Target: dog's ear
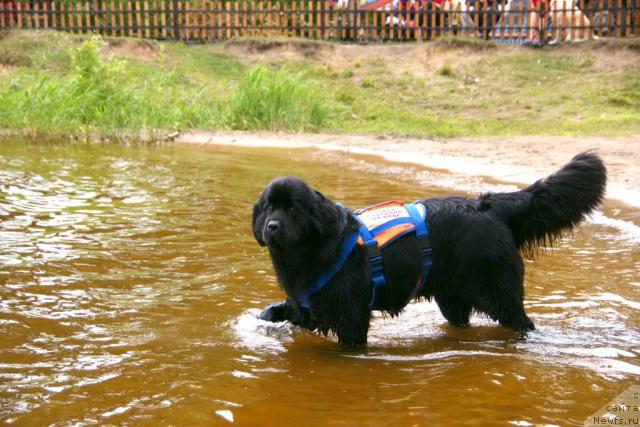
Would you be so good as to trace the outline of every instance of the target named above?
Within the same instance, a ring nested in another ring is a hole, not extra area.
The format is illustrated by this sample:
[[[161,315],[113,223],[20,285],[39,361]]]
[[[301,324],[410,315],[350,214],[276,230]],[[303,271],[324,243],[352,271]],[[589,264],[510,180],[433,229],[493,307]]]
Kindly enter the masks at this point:
[[[252,227],[254,236],[261,247],[267,245],[263,238],[262,233],[264,226],[263,204],[261,200],[260,202],[255,203],[253,207]]]
[[[315,229],[321,234],[330,235],[339,233],[344,225],[342,219],[342,213],[335,203],[328,199],[321,193],[314,190],[316,197],[315,203],[312,204],[310,212]]]

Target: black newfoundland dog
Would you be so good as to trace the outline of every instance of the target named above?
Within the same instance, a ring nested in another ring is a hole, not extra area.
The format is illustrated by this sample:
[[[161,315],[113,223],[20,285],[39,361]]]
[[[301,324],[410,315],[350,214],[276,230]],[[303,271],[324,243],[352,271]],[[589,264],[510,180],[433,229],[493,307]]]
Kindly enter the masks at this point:
[[[382,250],[384,274],[388,283],[377,291],[375,309],[382,310],[393,316],[400,313],[412,297],[434,299],[445,317],[452,325],[467,327],[472,310],[483,314],[516,331],[534,330],[534,324],[526,314],[523,305],[524,291],[523,287],[524,265],[520,253],[529,256],[541,245],[549,244],[563,232],[570,230],[596,208],[603,198],[606,181],[606,169],[601,159],[592,152],[578,154],[556,173],[520,191],[508,193],[487,193],[476,199],[457,197],[431,198],[421,201],[427,208],[426,218],[432,246],[432,267],[426,282],[415,295],[415,291],[422,272],[422,254],[415,234],[407,234]],[[318,277],[325,273],[339,255],[344,239],[358,229],[359,224],[349,209],[333,202],[297,178],[283,177],[270,182],[253,208],[253,233],[259,244],[268,248],[279,283],[287,295],[286,301],[266,307],[259,318],[274,322],[287,320],[297,325],[324,333],[335,332],[340,343],[350,346],[366,344],[371,312],[372,291],[371,268],[367,246],[356,245],[340,269],[321,290],[310,295],[308,304],[301,304],[298,296],[308,291]]]

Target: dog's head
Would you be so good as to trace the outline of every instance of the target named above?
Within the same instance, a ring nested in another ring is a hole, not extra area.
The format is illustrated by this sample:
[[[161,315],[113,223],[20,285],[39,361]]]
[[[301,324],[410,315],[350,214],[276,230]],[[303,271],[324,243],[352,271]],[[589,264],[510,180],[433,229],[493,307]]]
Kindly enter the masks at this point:
[[[283,177],[275,179],[266,186],[258,202],[253,206],[253,232],[256,239],[261,246],[266,246],[271,249],[286,250],[294,249],[307,245],[314,245],[320,243],[323,238],[337,236],[346,224],[346,214],[332,202],[319,192],[314,190],[303,181],[293,177]]]

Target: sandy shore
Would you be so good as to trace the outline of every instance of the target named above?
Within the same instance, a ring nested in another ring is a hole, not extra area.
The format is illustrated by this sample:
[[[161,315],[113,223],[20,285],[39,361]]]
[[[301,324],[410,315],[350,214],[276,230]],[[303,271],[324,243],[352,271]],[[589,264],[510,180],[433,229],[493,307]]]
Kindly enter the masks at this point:
[[[255,147],[309,148],[379,156],[391,161],[421,165],[428,168],[442,169],[461,174],[490,177],[500,181],[521,184],[528,184],[555,171],[577,153],[587,150],[596,150],[603,158],[607,166],[609,175],[607,198],[621,201],[632,206],[640,207],[640,137],[629,138],[581,137],[529,137],[439,140],[431,139],[408,139],[366,136],[231,132],[224,133],[190,132],[176,136],[175,141],[179,143],[210,144]]]

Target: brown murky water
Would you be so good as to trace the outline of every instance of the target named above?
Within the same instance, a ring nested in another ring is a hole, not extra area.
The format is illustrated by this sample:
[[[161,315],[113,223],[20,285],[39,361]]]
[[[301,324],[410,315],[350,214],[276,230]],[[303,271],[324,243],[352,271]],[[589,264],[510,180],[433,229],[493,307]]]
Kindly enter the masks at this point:
[[[446,185],[475,191],[503,188],[484,181],[325,153],[172,146],[162,148],[4,143],[0,145],[0,421],[17,425],[204,425],[233,423],[243,425],[397,425],[463,424],[562,425],[578,424],[627,387],[640,382],[640,231],[625,219],[638,214],[624,209],[610,209],[596,216],[554,250],[527,264],[527,310],[539,329],[523,340],[483,318],[473,318],[474,327],[463,331],[448,326],[432,303],[411,304],[399,319],[374,319],[368,349],[344,350],[333,341],[284,324],[267,324],[254,318],[260,308],[283,297],[276,286],[267,253],[254,242],[250,230],[250,208],[265,183],[276,175],[294,174],[305,178],[332,197],[354,208],[391,198],[409,201],[423,196],[459,193]]]

